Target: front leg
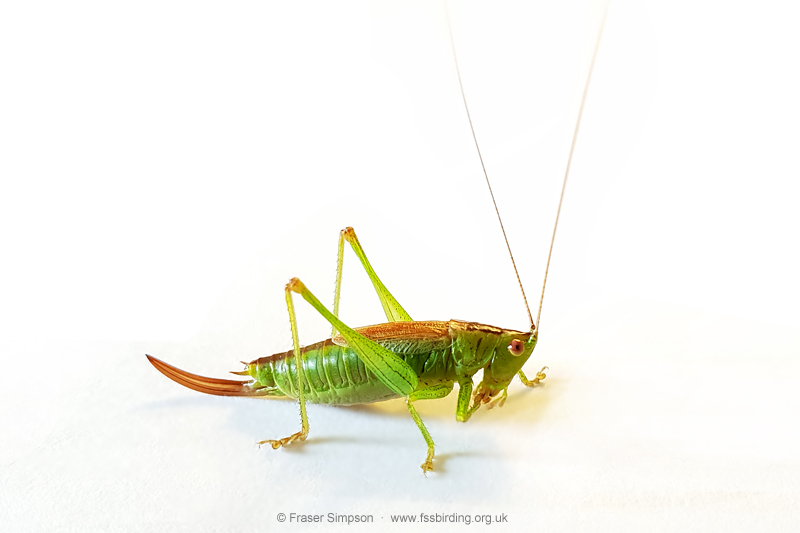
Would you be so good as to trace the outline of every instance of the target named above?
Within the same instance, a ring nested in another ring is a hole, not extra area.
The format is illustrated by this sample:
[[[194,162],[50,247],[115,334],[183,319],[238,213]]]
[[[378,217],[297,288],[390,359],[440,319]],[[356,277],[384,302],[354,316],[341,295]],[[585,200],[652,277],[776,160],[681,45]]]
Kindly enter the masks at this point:
[[[546,378],[546,374],[544,372],[548,367],[545,366],[537,373],[535,378],[531,380],[527,378],[522,370],[518,371],[518,375],[522,383],[526,386],[531,388],[537,385]]]

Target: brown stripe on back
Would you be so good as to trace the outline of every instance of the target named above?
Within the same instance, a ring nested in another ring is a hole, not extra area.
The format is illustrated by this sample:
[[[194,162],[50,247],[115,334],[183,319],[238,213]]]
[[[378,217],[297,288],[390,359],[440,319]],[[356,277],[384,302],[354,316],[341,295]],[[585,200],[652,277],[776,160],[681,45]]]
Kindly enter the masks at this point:
[[[489,334],[502,335],[526,335],[529,333],[515,330],[509,330],[490,325],[458,320],[450,320],[449,325],[451,329],[472,332],[481,332]]]

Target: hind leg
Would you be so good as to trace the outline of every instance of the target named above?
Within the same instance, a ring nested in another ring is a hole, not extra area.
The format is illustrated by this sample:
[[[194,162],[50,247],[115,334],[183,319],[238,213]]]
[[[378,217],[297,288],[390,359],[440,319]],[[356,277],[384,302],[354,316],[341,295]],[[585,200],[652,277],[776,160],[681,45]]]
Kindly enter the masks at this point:
[[[296,317],[291,294],[291,289],[288,283],[285,289],[285,294],[290,321],[294,352],[295,360],[295,366],[297,378],[297,387],[301,418],[301,430],[285,438],[274,440],[271,439],[258,442],[259,446],[265,444],[269,444],[274,450],[297,441],[303,441],[307,438],[309,431],[309,427],[306,409],[304,393],[305,377],[302,362],[298,334]]]

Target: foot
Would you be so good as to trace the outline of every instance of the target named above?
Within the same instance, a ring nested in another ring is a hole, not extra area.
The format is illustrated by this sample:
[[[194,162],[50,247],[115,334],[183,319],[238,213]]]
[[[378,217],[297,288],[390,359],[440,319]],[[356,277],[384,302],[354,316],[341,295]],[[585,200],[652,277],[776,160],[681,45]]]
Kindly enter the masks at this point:
[[[537,373],[535,378],[529,381],[521,370],[518,374],[522,383],[528,387],[533,387],[537,385],[546,378],[546,375],[543,371],[549,368],[545,366]]]
[[[498,397],[493,399],[486,407],[487,410],[490,410],[496,406],[501,407],[503,406],[508,396],[507,393],[507,388],[503,390],[502,395]]]
[[[288,437],[277,440],[266,440],[257,442],[260,448],[261,445],[268,444],[274,449],[278,449],[283,446],[286,446],[296,441],[303,441],[307,439],[307,434],[300,431]]]

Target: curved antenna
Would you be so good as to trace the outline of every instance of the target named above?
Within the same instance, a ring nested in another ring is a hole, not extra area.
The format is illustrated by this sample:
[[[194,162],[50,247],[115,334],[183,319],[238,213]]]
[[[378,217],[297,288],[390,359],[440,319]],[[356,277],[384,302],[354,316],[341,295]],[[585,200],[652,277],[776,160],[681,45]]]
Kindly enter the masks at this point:
[[[501,229],[511,260],[512,264],[522,295],[529,318],[532,332],[535,328],[532,316],[525,293],[503,224],[489,180],[488,176],[478,143],[468,106],[460,73],[450,20],[447,0],[444,2],[450,40],[453,57],[462,98],[468,119],[474,142],[485,178]]]
[[[602,18],[586,80],[583,91],[579,110],[574,131],[563,181],[554,227],[549,249],[544,279],[537,316],[536,325],[537,334],[539,328],[542,306],[552,252],[561,209],[572,159],[575,147],[585,103],[587,96],[593,70],[603,31],[608,9],[608,2],[605,3]]]

